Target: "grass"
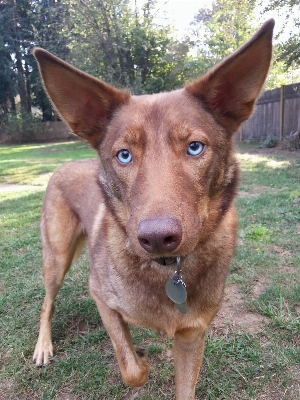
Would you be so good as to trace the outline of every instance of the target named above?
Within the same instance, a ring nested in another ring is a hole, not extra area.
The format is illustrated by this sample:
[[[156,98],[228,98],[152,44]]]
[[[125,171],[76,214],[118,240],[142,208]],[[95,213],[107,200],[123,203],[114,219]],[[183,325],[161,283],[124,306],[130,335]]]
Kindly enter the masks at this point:
[[[39,235],[39,218],[45,186],[51,173],[65,161],[93,156],[93,152],[83,142],[74,142],[46,145],[0,147],[0,182],[33,185],[24,190],[0,191],[0,399],[120,399],[130,390],[122,383],[112,347],[95,306],[88,292],[88,260],[86,252],[71,269],[57,298],[53,329],[55,352],[52,363],[45,368],[38,369],[30,362],[37,336],[40,308],[44,294],[41,271],[41,247]],[[234,323],[235,313],[227,328],[215,326],[208,334],[203,366],[196,389],[196,397],[207,400],[226,399],[300,399],[300,185],[300,152],[289,153],[275,149],[261,149],[245,146],[238,149],[242,170],[240,194],[236,202],[240,222],[238,244],[227,284],[239,291],[242,301],[237,310],[248,318],[255,316],[263,321],[254,331]],[[148,382],[138,393],[138,399],[174,399],[174,380],[171,350],[172,342],[158,337],[150,330],[131,328],[135,345],[147,348],[152,366]]]
[[[15,183],[31,185],[45,185],[54,170],[63,163],[73,160],[80,159],[90,158],[95,156],[95,152],[82,142],[76,141],[74,142],[38,145],[2,146],[0,148],[0,182],[7,183]]]

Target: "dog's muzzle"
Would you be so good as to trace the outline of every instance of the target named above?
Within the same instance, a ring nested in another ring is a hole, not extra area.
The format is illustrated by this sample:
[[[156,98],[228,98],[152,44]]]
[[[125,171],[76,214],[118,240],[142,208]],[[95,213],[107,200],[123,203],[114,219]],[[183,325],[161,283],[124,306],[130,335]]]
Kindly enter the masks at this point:
[[[148,253],[163,254],[173,252],[177,249],[182,239],[182,227],[179,220],[167,217],[162,218],[154,218],[142,220],[139,224],[138,228],[137,237],[140,244]]]

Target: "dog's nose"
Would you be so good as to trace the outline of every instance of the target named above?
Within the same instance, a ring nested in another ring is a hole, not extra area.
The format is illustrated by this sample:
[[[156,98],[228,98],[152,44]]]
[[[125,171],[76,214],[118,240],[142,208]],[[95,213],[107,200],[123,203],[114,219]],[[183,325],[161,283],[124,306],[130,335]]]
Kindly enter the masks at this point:
[[[159,254],[173,252],[179,245],[181,241],[182,237],[182,229],[181,224],[178,220],[171,218],[166,217],[164,218],[160,218],[146,219],[141,221],[138,227],[138,231],[137,236],[140,244],[147,252],[152,253],[157,253]]]

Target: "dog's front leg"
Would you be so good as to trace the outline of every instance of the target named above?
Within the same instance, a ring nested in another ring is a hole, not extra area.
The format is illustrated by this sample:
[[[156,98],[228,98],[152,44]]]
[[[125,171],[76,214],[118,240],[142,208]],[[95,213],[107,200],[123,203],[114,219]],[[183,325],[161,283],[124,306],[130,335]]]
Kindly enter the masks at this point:
[[[176,332],[174,340],[174,355],[175,373],[176,395],[176,399],[181,400],[190,400],[194,399],[195,387],[202,361],[205,341],[204,334],[205,336],[205,331],[200,328],[190,328]]]
[[[135,387],[139,387],[144,385],[148,376],[150,368],[145,351],[141,349],[135,349],[133,345],[129,328],[127,324],[119,313],[111,309],[104,304],[95,293],[91,289],[91,293],[96,303],[103,323],[111,339],[116,355],[123,381],[127,385]]]

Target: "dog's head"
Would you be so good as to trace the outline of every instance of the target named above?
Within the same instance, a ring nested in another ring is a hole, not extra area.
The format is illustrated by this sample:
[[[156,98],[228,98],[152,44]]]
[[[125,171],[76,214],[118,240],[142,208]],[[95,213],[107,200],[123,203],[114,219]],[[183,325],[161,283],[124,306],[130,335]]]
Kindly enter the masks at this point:
[[[98,151],[101,161],[100,182],[106,193],[107,201],[114,209],[129,238],[129,247],[139,256],[155,258],[187,255],[208,238],[231,206],[237,184],[238,170],[233,153],[233,134],[251,114],[267,74],[272,54],[272,35],[274,21],[269,19],[247,43],[198,80],[189,84],[183,89],[167,93],[139,96],[132,96],[127,92],[120,91],[76,69],[42,49],[35,49],[34,54],[38,62],[45,87],[55,107],[74,133],[88,141]]]

